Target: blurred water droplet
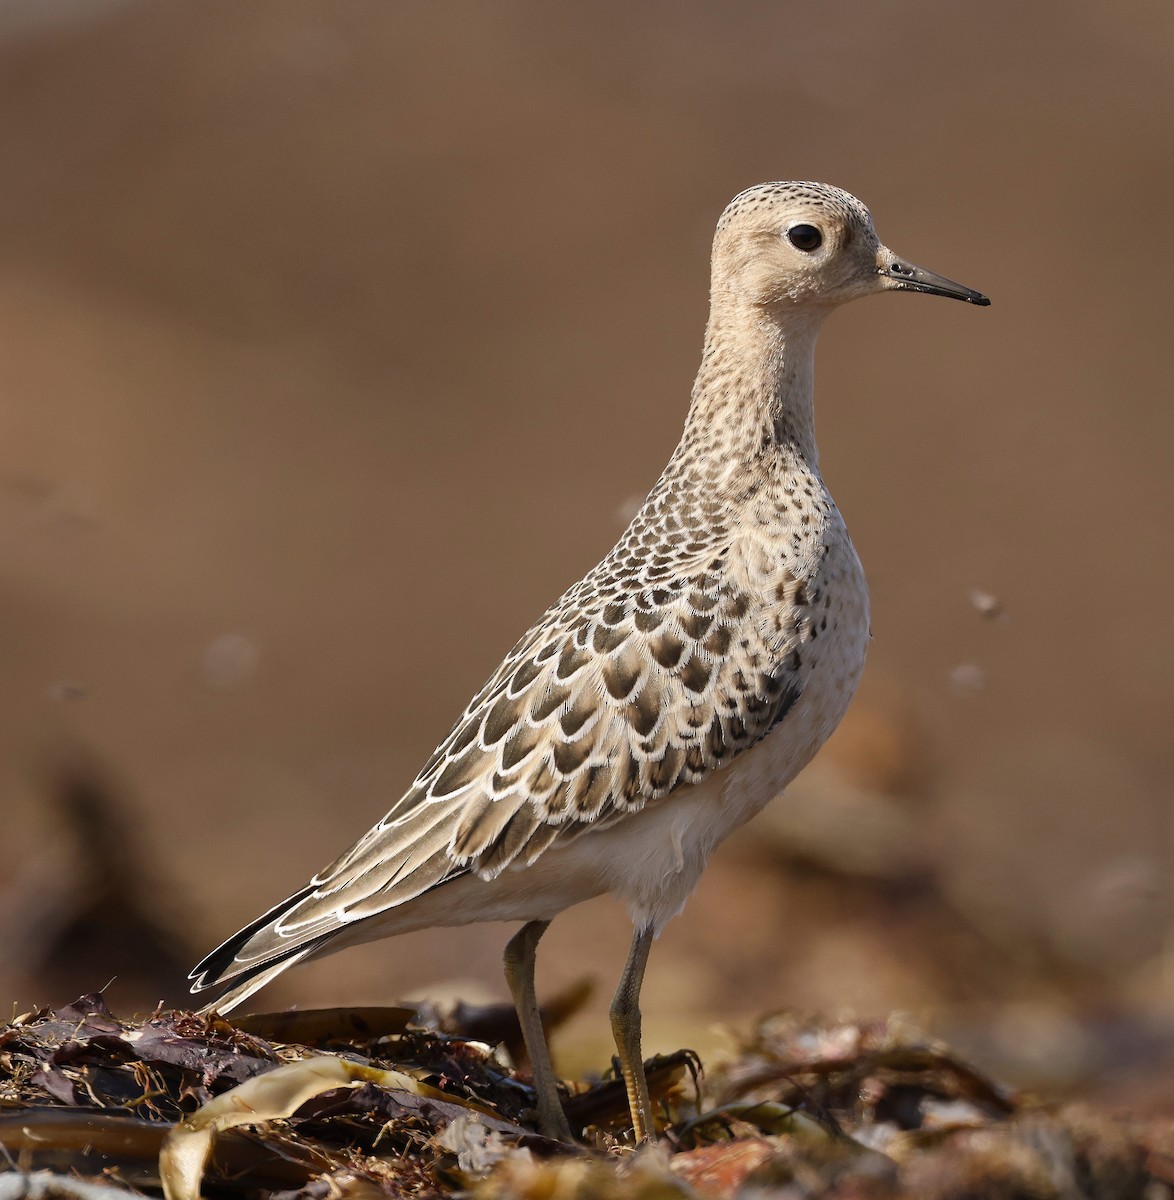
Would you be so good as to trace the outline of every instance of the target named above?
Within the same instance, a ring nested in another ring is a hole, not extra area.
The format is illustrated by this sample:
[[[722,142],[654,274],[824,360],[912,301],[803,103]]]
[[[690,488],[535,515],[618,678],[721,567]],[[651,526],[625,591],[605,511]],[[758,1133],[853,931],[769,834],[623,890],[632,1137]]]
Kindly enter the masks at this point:
[[[981,616],[994,623],[1005,624],[1010,620],[1001,600],[993,594],[980,589],[975,588],[970,590],[969,595],[970,603]]]
[[[1106,864],[1100,873],[1089,879],[1089,893],[1098,907],[1107,910],[1125,910],[1159,899],[1163,892],[1161,870],[1153,860],[1141,855],[1126,855],[1115,859]]]
[[[48,3],[43,0],[6,0],[0,7],[0,39],[38,34],[58,28],[82,28],[102,21],[118,8],[129,6],[133,0],[56,0]]]
[[[259,649],[253,640],[244,635],[232,633],[219,636],[208,643],[204,650],[202,658],[202,672],[204,683],[215,690],[228,691],[236,690],[248,683],[256,671],[259,660]]]
[[[51,700],[58,703],[77,701],[87,698],[90,690],[83,684],[77,681],[68,679],[54,682],[46,688],[46,693]]]
[[[633,494],[617,505],[613,511],[616,519],[619,523],[626,527],[643,505],[645,497],[641,494]]]
[[[973,695],[979,693],[986,687],[987,679],[986,671],[976,663],[964,663],[954,667],[950,673],[949,679],[951,690],[960,695]]]

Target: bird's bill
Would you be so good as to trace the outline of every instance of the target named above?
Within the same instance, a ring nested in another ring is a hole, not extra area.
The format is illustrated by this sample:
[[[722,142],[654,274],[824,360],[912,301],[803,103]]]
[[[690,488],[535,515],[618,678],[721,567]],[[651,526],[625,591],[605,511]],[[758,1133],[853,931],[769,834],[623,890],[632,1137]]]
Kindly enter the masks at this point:
[[[886,252],[882,256],[877,269],[884,280],[884,286],[890,289],[917,291],[952,298],[981,306],[989,306],[990,299],[983,294],[935,273],[914,265]]]

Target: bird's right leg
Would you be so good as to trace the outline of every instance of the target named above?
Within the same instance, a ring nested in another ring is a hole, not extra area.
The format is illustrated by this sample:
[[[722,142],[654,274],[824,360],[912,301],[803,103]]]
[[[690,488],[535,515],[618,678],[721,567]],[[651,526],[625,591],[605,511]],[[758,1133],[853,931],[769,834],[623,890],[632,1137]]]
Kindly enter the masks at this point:
[[[570,1143],[574,1138],[558,1095],[557,1084],[548,1049],[537,1000],[535,982],[536,950],[538,943],[550,921],[531,921],[523,926],[507,944],[504,954],[504,971],[516,1008],[533,1075],[540,1129],[547,1136]]]
[[[638,1145],[655,1137],[656,1130],[641,1048],[641,1017],[639,997],[646,965],[654,934],[653,928],[649,926],[635,930],[628,959],[610,1009],[610,1017],[633,1124],[633,1136]]]

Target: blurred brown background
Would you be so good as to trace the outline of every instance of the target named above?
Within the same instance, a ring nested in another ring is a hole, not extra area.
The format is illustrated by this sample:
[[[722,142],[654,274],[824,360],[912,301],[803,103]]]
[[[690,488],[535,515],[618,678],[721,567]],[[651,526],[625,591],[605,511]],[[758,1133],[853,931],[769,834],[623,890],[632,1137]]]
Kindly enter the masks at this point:
[[[905,295],[854,306],[833,319],[820,345],[818,393],[823,464],[872,580],[875,637],[866,684],[846,728],[785,801],[722,850],[684,918],[660,940],[645,990],[649,1050],[711,1044],[710,1026],[775,1006],[923,1011],[1014,1072],[1075,1079],[1129,1045],[1153,1065],[1174,991],[1170,930],[1173,626],[1169,213],[1174,209],[1174,7],[1159,3],[983,4],[584,3],[7,0],[0,11],[0,991],[22,1008],[104,985],[123,1008],[182,1001],[181,968],[294,887],[382,814],[519,631],[607,549],[675,445],[700,350],[712,223],[733,193],[765,178],[825,178],[862,196],[895,251],[993,295],[990,311]],[[504,997],[497,964],[506,929],[479,927],[377,944],[289,973],[259,1005],[381,1002],[435,988]],[[591,973],[602,987],[564,1044],[606,1060],[604,1008],[630,936],[625,914],[604,900],[559,919],[539,961],[544,991]]]

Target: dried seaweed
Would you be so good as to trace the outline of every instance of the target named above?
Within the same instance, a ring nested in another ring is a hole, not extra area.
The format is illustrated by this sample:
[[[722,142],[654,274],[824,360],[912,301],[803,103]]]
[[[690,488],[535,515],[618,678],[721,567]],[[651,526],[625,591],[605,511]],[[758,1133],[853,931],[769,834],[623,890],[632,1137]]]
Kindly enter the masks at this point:
[[[407,1009],[343,1009],[246,1017],[238,1020],[161,1010],[140,1021],[120,1021],[92,994],[63,1009],[26,1015],[0,1031],[0,1152],[19,1195],[50,1200],[107,1200],[115,1189],[169,1194],[175,1200],[381,1200],[390,1196],[430,1200],[459,1192],[480,1200],[550,1200],[799,1197],[838,1200],[1171,1200],[1174,1194],[1174,1125],[1154,1119],[1134,1126],[1079,1107],[1051,1111],[1032,1105],[904,1022],[830,1023],[780,1013],[767,1018],[708,1076],[706,1104],[700,1103],[698,1060],[686,1050],[648,1062],[649,1079],[666,1126],[662,1142],[630,1154],[624,1147],[627,1099],[615,1078],[568,1090],[565,1107],[586,1142],[577,1148],[551,1142],[534,1131],[529,1082],[460,1026],[460,1007],[433,1021],[448,1032],[421,1028]],[[507,1017],[490,1010],[466,1009],[474,1028],[509,1034]],[[110,1185],[93,1194],[70,1188],[78,1180]]]
[[[1019,1100],[1011,1090],[1000,1086],[937,1042],[901,1021],[831,1023],[782,1012],[763,1019],[732,1061],[713,1073],[711,1081],[718,1103],[769,1104],[777,1109],[810,1115],[835,1132],[887,1128],[902,1133],[992,1122],[1006,1118],[1018,1109]]]

